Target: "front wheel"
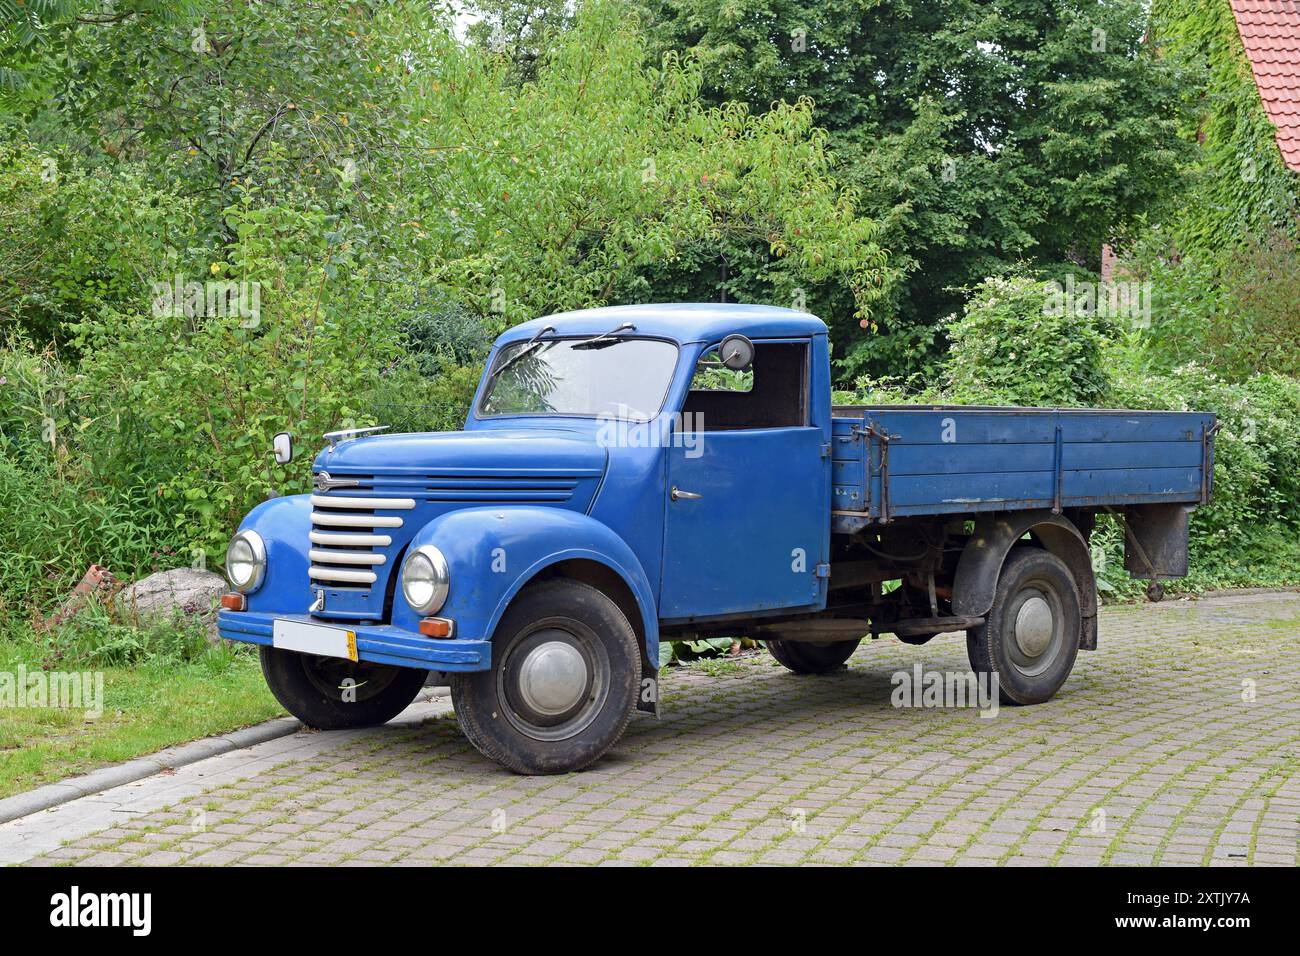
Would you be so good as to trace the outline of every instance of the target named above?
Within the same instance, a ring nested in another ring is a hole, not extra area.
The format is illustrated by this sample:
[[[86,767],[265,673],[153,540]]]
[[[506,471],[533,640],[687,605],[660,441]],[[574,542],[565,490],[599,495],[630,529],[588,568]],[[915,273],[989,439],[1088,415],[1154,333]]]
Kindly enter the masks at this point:
[[[860,638],[828,643],[814,643],[769,639],[766,643],[767,649],[776,660],[794,673],[807,674],[821,674],[836,670],[846,662],[860,644]]]
[[[307,726],[323,730],[345,729],[383,724],[405,709],[422,689],[427,674],[425,670],[352,661],[340,658],[315,656],[263,645],[260,649],[261,666],[269,688],[280,703]]]
[[[1013,550],[1001,569],[992,606],[984,624],[967,630],[968,657],[976,673],[997,675],[1001,702],[1014,705],[1034,704],[1049,700],[1067,679],[1077,656],[1082,623],[1079,599],[1074,579],[1064,561],[1049,552],[1034,548],[1020,548]]]
[[[451,688],[455,713],[466,737],[484,755],[519,774],[550,774],[580,770],[602,757],[621,737],[635,707],[641,672],[641,654],[634,630],[616,604],[596,588],[571,580],[552,580],[530,586],[512,603],[495,631],[492,653],[493,663],[490,671],[452,675]]]

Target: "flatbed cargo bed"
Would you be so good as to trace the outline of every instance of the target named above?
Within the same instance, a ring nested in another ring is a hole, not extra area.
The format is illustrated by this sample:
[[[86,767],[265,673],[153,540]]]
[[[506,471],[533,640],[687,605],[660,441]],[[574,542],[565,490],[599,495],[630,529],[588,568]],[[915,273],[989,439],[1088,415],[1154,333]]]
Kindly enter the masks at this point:
[[[1064,509],[1162,503],[1204,504],[1212,491],[1214,414],[1114,409],[902,405],[898,406],[835,406],[832,433],[832,527],[837,532],[850,532],[905,517],[1049,508],[1058,513]]]

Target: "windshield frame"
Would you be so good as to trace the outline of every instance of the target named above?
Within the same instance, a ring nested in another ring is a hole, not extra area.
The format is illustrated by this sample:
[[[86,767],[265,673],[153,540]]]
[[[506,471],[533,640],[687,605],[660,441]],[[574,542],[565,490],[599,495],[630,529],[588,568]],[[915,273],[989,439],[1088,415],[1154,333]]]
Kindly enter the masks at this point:
[[[492,420],[526,418],[600,420],[606,413],[547,412],[541,411],[500,413],[484,412],[483,405],[496,381],[496,373],[504,360],[502,356],[514,346],[526,346],[530,339],[521,337],[501,344],[494,350],[491,360],[485,367],[480,386],[472,408],[475,420]],[[661,342],[672,346],[675,352],[672,370],[666,378],[663,392],[654,411],[643,417],[617,417],[612,419],[636,424],[652,421],[662,413],[680,371],[682,350],[681,343],[671,338],[657,335],[640,335],[629,329],[629,334],[622,334],[610,341],[618,342],[631,340]],[[545,335],[537,344],[549,344],[567,341],[580,342],[595,338],[596,334]]]

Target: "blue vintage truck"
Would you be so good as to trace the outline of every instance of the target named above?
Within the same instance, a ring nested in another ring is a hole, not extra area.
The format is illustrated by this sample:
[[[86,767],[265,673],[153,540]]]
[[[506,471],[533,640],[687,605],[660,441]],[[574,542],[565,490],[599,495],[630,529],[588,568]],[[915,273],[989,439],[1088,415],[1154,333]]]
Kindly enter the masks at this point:
[[[385,722],[409,705],[432,670],[450,675],[455,712],[466,737],[484,754],[517,773],[565,772],[589,765],[616,744],[635,709],[657,712],[660,643],[706,636],[751,635],[794,673],[816,674],[842,667],[864,636],[888,633],[916,645],[944,632],[964,631],[974,672],[996,676],[1003,702],[1032,705],[1050,699],[1071,672],[1078,651],[1097,644],[1097,601],[1089,540],[1098,513],[1122,514],[1126,530],[1125,565],[1158,599],[1161,579],[1187,574],[1188,515],[1211,491],[1215,416],[1196,412],[937,406],[832,407],[827,328],[819,319],[799,311],[753,305],[683,304],[601,308],[551,316],[514,327],[495,343],[462,432],[378,435],[378,428],[332,433],[314,462],[314,491],[265,501],[248,515],[229,546],[219,630],[228,639],[258,644],[267,683],[285,708],[313,727],[342,728]],[[277,436],[277,458],[292,457],[288,436]]]

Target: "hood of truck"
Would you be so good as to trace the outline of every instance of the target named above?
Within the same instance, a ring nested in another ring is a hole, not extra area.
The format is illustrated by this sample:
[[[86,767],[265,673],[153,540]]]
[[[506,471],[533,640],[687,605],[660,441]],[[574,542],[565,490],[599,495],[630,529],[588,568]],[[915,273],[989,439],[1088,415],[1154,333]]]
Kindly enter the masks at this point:
[[[593,436],[574,431],[533,428],[465,432],[380,435],[346,441],[320,453],[315,460],[311,540],[311,582],[314,592],[324,591],[324,608],[313,613],[325,619],[380,620],[390,580],[411,537],[433,518],[459,508],[490,506],[542,506],[588,512],[605,471],[608,456]]]
[[[528,491],[548,492],[539,501],[556,501],[550,493],[562,487],[571,493],[565,500],[570,506],[584,511],[606,466],[607,452],[589,434],[559,429],[521,428],[453,432],[380,435],[346,441],[317,455],[312,472],[326,471],[335,479],[370,477],[375,488],[389,484],[429,493],[425,496],[436,499],[443,491],[480,491],[483,501],[527,500]],[[494,496],[493,492],[511,493],[504,497]]]

